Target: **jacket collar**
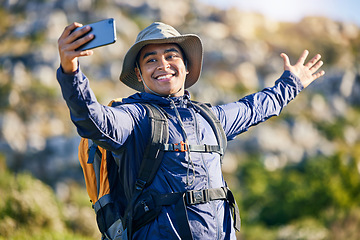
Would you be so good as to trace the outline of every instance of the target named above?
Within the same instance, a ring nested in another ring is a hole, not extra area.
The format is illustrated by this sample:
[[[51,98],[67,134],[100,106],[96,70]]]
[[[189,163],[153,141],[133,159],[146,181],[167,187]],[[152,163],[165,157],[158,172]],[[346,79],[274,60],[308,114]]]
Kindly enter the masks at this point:
[[[186,90],[185,89],[185,94],[183,96],[177,97],[163,97],[159,96],[149,93],[143,92],[139,92],[132,95],[127,98],[125,98],[121,101],[124,103],[152,103],[157,104],[164,107],[169,106],[170,106],[170,99],[173,100],[177,107],[186,107],[190,101],[190,93]]]

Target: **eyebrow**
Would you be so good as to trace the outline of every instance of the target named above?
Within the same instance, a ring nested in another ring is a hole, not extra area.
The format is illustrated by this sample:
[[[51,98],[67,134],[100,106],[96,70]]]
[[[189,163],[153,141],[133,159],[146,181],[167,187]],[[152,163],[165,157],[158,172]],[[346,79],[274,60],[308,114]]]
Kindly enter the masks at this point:
[[[155,51],[151,52],[148,52],[144,54],[143,59],[147,58],[147,57],[152,55],[156,55],[158,53]],[[175,48],[168,48],[170,49],[166,49],[164,52],[164,53],[175,52],[179,53],[179,51]]]

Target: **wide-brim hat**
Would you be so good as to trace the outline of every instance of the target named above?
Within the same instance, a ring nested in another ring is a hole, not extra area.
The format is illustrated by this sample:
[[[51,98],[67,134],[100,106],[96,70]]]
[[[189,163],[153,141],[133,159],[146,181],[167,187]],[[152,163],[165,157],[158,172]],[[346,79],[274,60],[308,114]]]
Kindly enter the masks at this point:
[[[134,45],[127,52],[124,59],[122,71],[120,77],[120,81],[121,81],[132,89],[142,92],[144,91],[144,86],[142,82],[139,82],[135,72],[136,62],[137,55],[143,47],[149,44],[157,44],[174,43],[179,45],[184,52],[187,62],[187,69],[189,72],[186,77],[185,84],[185,88],[188,88],[197,82],[201,73],[203,57],[203,48],[201,40],[196,34],[186,34],[182,35],[175,29],[171,26],[160,22],[155,22],[140,32],[138,35]]]

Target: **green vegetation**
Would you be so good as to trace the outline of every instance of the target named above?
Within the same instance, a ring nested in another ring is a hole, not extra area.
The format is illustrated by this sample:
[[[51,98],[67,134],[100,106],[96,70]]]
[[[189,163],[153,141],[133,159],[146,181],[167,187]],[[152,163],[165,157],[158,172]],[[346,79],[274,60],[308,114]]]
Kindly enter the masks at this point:
[[[61,203],[50,187],[26,173],[21,173],[15,174],[6,169],[5,159],[1,154],[0,159],[0,193],[1,197],[0,206],[0,240],[23,240],[27,239],[42,240],[57,239],[86,240],[95,239],[98,235],[94,219],[94,214],[91,208],[85,191],[74,185],[71,190],[70,197]],[[77,216],[77,213],[81,213],[82,217],[89,216],[88,220]]]
[[[360,182],[357,156],[339,153],[329,158],[319,156],[315,159],[308,159],[301,163],[273,171],[267,171],[262,164],[260,157],[245,162],[239,167],[238,178],[242,186],[240,190],[242,215],[244,226],[243,236],[247,239],[281,239],[279,236],[284,228],[291,228],[292,233],[288,239],[311,239],[306,237],[302,238],[295,238],[297,234],[310,228],[318,232],[322,232],[321,237],[312,239],[341,239],[333,236],[338,236],[339,231],[349,239],[359,239],[360,233],[353,233],[354,226],[360,227],[359,205],[360,195]],[[259,234],[263,234],[264,238],[259,238]],[[343,225],[347,221],[350,225]],[[253,231],[257,232],[255,237]]]

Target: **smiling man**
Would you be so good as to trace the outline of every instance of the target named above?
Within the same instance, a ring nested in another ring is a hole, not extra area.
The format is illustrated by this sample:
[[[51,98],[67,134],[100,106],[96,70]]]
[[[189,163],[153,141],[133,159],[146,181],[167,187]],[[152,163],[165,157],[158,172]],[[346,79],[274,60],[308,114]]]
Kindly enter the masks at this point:
[[[163,152],[162,161],[152,183],[144,187],[144,193],[151,193],[154,208],[158,210],[152,220],[141,224],[137,229],[129,227],[129,237],[135,239],[236,239],[235,230],[239,230],[239,217],[234,199],[223,178],[221,167],[223,150],[213,126],[197,104],[191,101],[188,89],[198,81],[201,72],[203,51],[201,40],[197,35],[189,34],[182,35],[172,27],[163,23],[155,22],[140,32],[134,44],[125,55],[120,81],[139,92],[123,99],[122,103],[109,107],[99,103],[89,86],[89,81],[79,68],[78,57],[92,55],[93,51],[75,51],[78,47],[92,39],[90,35],[77,39],[91,29],[87,28],[72,32],[82,24],[74,23],[65,28],[58,42],[61,65],[57,72],[57,76],[62,92],[70,111],[72,121],[76,125],[79,135],[92,140],[97,144],[111,152],[112,159],[119,165],[118,175],[121,189],[118,193],[120,208],[125,208],[132,200],[138,204],[134,211],[134,215],[139,213],[134,222],[128,219],[133,211],[127,212],[124,222],[125,226],[138,225],[144,218],[140,210],[150,211],[147,202],[132,199],[135,184],[139,188],[137,176],[151,133],[150,114],[143,104],[149,104],[161,110],[166,117],[169,135],[167,142],[157,150]],[[227,140],[232,140],[239,134],[245,132],[248,128],[279,114],[283,108],[314,80],[323,75],[325,71],[318,71],[322,64],[319,53],[308,62],[304,63],[309,52],[305,50],[295,65],[291,65],[286,54],[281,55],[284,61],[284,72],[275,85],[231,103],[210,107],[211,114],[215,116]],[[110,239],[108,235],[103,237]]]
[[[145,92],[151,93],[164,96],[169,95],[178,97],[184,95],[185,82],[186,76],[189,73],[187,69],[181,48],[176,44],[165,44],[159,45],[155,44],[151,44],[144,47],[141,51],[139,55],[135,71],[139,81],[143,83],[145,87]]]

